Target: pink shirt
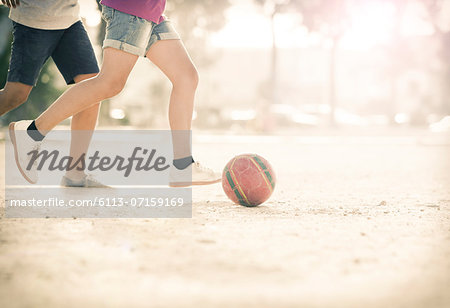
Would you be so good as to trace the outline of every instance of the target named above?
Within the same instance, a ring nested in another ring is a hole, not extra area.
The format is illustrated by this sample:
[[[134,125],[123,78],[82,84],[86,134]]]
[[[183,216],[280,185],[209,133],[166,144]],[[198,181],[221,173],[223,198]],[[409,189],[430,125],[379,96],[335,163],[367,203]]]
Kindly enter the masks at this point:
[[[130,0],[102,0],[101,3],[102,4],[128,14],[140,17],[147,20],[152,21],[158,24],[164,20],[163,13],[165,8],[166,0]]]

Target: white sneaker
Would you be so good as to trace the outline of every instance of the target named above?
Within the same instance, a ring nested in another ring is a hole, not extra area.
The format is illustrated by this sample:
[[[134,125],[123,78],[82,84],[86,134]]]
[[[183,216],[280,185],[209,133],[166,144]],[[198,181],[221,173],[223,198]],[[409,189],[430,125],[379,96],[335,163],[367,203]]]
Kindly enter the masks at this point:
[[[30,167],[31,156],[27,155],[32,151],[36,151],[35,150],[39,152],[40,148],[41,142],[34,141],[28,134],[27,131],[28,126],[32,123],[31,119],[26,121],[11,122],[9,126],[9,130],[10,138],[14,147],[15,160],[19,170],[25,179],[29,182],[33,184],[37,183],[38,177],[37,168],[37,164],[36,159]]]
[[[101,182],[92,175],[90,174],[85,174],[84,177],[79,180],[73,180],[66,176],[63,176],[63,177],[60,184],[62,187],[70,187],[91,188],[111,188],[111,187],[101,183]]]
[[[215,172],[211,169],[201,165],[199,162],[194,162],[188,167],[182,170],[177,169],[176,167],[172,166],[170,170],[169,181],[169,186],[174,187],[184,187],[194,185],[207,185],[217,183],[221,181],[221,174]]]

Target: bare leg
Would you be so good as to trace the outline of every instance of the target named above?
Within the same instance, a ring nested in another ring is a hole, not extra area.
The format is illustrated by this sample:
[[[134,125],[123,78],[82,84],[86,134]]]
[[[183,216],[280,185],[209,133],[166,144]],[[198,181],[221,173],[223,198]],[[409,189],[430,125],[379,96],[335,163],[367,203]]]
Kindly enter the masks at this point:
[[[129,75],[139,56],[134,55],[112,48],[106,48],[104,51],[104,59],[101,71],[96,77],[85,80],[75,85],[69,89],[61,96],[43,113],[35,120],[36,126],[41,133],[45,134],[52,129],[59,123],[70,116],[74,115],[94,105],[103,100],[117,95],[123,88]]]
[[[84,154],[86,154],[97,122],[100,103],[97,103],[74,115],[71,122],[71,133],[70,156],[74,158],[75,161]],[[80,171],[75,168],[66,172],[67,177],[73,180],[78,180],[83,178],[85,174],[84,171]],[[98,74],[82,74],[84,75],[79,75],[74,78],[75,83],[78,83],[87,79],[95,77]]]
[[[198,75],[197,71],[181,41],[182,40],[161,40],[151,47],[146,56],[168,77],[173,86],[170,98],[169,111],[169,120],[172,133],[174,148],[174,159],[185,157],[191,155],[190,142],[190,133],[194,103],[195,93],[198,83]]]
[[[32,86],[28,85],[18,82],[7,82],[4,89],[0,90],[0,116],[6,113],[22,104],[26,101],[32,89]]]

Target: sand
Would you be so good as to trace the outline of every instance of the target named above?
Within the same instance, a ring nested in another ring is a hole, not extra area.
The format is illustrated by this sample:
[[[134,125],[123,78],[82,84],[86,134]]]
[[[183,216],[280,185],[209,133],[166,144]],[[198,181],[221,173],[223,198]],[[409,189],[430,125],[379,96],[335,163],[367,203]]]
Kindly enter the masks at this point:
[[[196,158],[216,168],[222,168],[233,155],[248,152],[259,153],[271,162],[277,173],[277,187],[270,200],[257,208],[247,208],[232,204],[225,196],[220,185],[193,188],[193,217],[182,219],[110,219],[74,218],[60,219],[6,218],[4,214],[4,192],[2,188],[0,227],[0,307],[309,307],[450,307],[450,141],[450,136],[423,133],[384,136],[307,136],[261,137],[197,135],[194,140]],[[1,163],[4,170],[4,148],[1,144]],[[0,180],[4,188],[4,171]]]

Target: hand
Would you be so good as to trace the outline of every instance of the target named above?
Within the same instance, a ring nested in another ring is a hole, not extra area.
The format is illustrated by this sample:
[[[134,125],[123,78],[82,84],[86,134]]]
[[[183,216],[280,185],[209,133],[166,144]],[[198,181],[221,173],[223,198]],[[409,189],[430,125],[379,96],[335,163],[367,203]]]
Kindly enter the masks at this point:
[[[1,0],[2,3],[7,6],[11,8],[11,7],[16,8],[18,6],[20,6],[20,1],[18,0]]]

